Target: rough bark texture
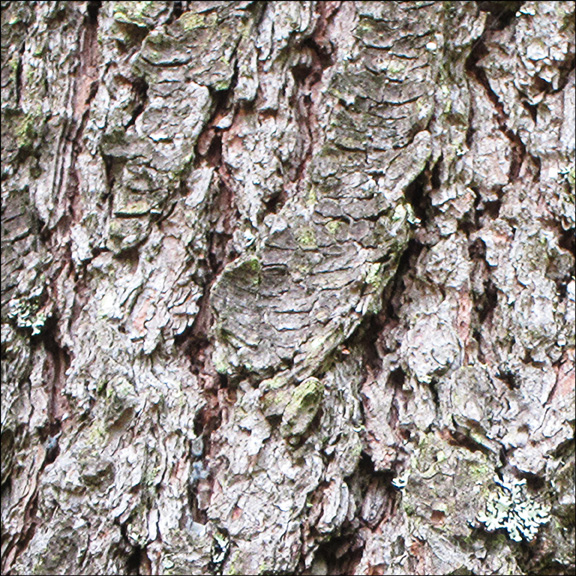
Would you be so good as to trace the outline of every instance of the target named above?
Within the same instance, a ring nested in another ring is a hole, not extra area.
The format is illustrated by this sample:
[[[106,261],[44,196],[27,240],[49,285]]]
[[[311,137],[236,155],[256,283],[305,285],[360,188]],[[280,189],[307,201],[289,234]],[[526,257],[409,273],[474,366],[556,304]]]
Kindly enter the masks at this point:
[[[574,108],[574,2],[166,2],[2,2],[2,572],[12,574],[574,574]]]

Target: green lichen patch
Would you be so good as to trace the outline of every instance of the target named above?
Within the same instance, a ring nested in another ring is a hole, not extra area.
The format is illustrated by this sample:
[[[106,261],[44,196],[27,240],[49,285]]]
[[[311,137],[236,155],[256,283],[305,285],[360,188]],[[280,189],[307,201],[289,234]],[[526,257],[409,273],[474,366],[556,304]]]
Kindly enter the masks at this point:
[[[250,256],[242,260],[234,263],[226,271],[227,276],[234,282],[248,285],[253,287],[257,287],[261,283],[262,262],[255,256]]]
[[[336,235],[336,234],[341,227],[342,226],[342,222],[338,220],[329,220],[325,225],[325,227],[330,234],[332,235]]]
[[[304,226],[295,231],[295,236],[299,246],[303,249],[307,250],[314,249],[318,248],[315,232],[313,228],[308,226]]]
[[[288,377],[281,374],[269,379],[262,381],[259,387],[261,392],[260,401],[260,405],[263,413],[266,418],[281,416],[290,400],[290,395],[291,391],[288,385]]]
[[[284,412],[280,430],[283,437],[298,437],[303,435],[306,431],[319,410],[324,393],[324,387],[321,381],[316,378],[312,377],[306,380],[296,387]]]
[[[197,28],[203,27],[207,25],[207,19],[204,15],[191,12],[186,12],[176,21],[181,25],[184,30],[189,31],[193,30]]]
[[[18,124],[15,129],[15,133],[17,141],[18,147],[22,150],[30,152],[34,149],[38,141],[40,131],[44,121],[40,114],[36,113],[27,113],[20,118]]]
[[[133,1],[116,2],[114,6],[113,19],[124,24],[129,24],[141,27],[148,27],[150,24],[150,12],[156,2],[150,1]]]
[[[381,272],[382,264],[376,263],[374,264],[370,264],[368,270],[365,281],[368,284],[377,288],[381,287],[382,283],[382,277]]]

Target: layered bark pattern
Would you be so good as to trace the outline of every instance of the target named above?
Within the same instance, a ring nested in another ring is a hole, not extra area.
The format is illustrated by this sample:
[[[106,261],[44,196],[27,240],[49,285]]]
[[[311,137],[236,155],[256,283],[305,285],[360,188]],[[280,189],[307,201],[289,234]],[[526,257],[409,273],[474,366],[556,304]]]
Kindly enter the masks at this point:
[[[2,571],[9,574],[96,573],[135,574],[310,574],[555,573],[574,571],[574,89],[574,4],[567,2],[89,2],[2,2]],[[494,535],[478,519],[497,492],[495,473],[503,486],[527,480],[521,496],[552,515],[530,542],[516,543],[503,527]]]

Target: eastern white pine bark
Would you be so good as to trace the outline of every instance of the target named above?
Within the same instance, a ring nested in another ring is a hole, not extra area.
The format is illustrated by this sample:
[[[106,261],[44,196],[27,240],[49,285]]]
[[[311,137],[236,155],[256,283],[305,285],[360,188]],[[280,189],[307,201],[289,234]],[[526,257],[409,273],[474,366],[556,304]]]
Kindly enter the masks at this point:
[[[574,574],[574,2],[76,2],[2,2],[2,572],[8,574]],[[512,516],[523,522],[521,503],[535,502],[551,515],[530,542],[515,542],[511,527],[488,532],[477,516],[504,494],[494,481],[495,473],[508,482],[527,481]]]

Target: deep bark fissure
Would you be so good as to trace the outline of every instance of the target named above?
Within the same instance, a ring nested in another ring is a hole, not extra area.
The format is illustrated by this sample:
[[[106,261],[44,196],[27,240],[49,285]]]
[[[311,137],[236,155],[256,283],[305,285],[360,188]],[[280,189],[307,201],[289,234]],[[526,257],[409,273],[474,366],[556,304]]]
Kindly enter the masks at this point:
[[[490,13],[489,15],[486,27],[491,30],[502,30],[513,23],[517,11],[526,3],[523,1],[508,1],[504,2],[500,1],[478,1],[477,3],[480,10]]]
[[[190,370],[198,377],[206,404],[194,417],[194,434],[201,440],[203,448],[200,454],[191,454],[192,471],[188,484],[188,505],[193,521],[205,525],[208,519],[198,495],[199,488],[211,493],[214,480],[209,464],[212,451],[211,436],[222,424],[223,401],[233,401],[234,391],[228,391],[229,382],[226,376],[217,372],[212,362],[212,350],[211,331],[213,321],[210,300],[212,286],[226,265],[238,256],[232,246],[233,232],[240,218],[235,204],[234,181],[222,157],[223,135],[226,130],[216,126],[223,116],[231,113],[235,118],[237,110],[231,108],[230,101],[236,78],[236,73],[228,90],[213,93],[213,110],[211,116],[198,140],[197,148],[198,156],[196,165],[205,164],[214,168],[218,181],[212,184],[213,190],[207,214],[211,227],[207,234],[206,258],[202,266],[202,293],[198,306],[198,311],[192,325],[175,338],[175,342],[190,359]]]
[[[148,100],[148,84],[144,78],[137,78],[132,82],[133,90],[134,90],[135,104],[134,109],[128,122],[125,126],[126,131],[130,127],[134,125],[139,116],[141,115],[145,108]]]
[[[71,359],[69,352],[59,342],[58,331],[58,318],[54,315],[47,320],[39,339],[47,355],[47,359],[45,363],[43,377],[44,381],[49,388],[49,396],[47,416],[47,422],[48,428],[46,432],[49,442],[57,438],[60,434],[63,414],[66,401],[62,395],[62,391],[66,380],[66,371],[70,365]]]
[[[30,337],[32,345],[42,347],[46,355],[43,367],[43,380],[48,399],[47,403],[46,424],[39,428],[39,438],[44,444],[44,458],[33,481],[36,487],[25,506],[25,531],[20,535],[13,551],[6,556],[6,566],[11,566],[31,540],[42,521],[36,517],[39,496],[38,487],[45,467],[55,461],[60,453],[59,442],[62,426],[62,418],[67,403],[62,393],[66,378],[66,372],[71,362],[71,354],[60,343],[58,322],[61,315],[58,311],[59,299],[56,280],[63,275],[71,275],[74,282],[77,271],[71,257],[70,238],[70,225],[79,218],[77,203],[79,183],[76,162],[81,146],[81,138],[87,121],[90,104],[96,93],[98,72],[97,18],[100,2],[87,3],[87,11],[77,54],[78,72],[72,88],[72,101],[71,119],[63,121],[58,148],[60,156],[54,162],[56,196],[60,213],[55,222],[46,221],[39,233],[39,239],[53,256],[53,263],[47,272],[50,279],[46,281],[49,288],[45,295],[48,301],[43,303],[44,309],[50,311],[39,335]],[[63,160],[66,156],[69,160],[68,167]]]
[[[119,524],[122,540],[122,545],[123,551],[121,552],[125,558],[125,573],[129,576],[147,576],[152,574],[151,565],[146,546],[138,544],[132,544],[128,535],[127,521]]]
[[[404,193],[405,200],[411,205],[415,215],[419,220],[418,229],[425,229],[433,216],[434,212],[429,192],[431,188],[434,189],[437,177],[437,172],[441,163],[440,158],[432,168],[427,165],[423,171],[408,185]]]
[[[15,84],[16,108],[19,109],[21,108],[22,82],[22,58],[26,48],[25,42],[23,42],[18,52],[18,59],[15,72]]]
[[[170,15],[166,22],[167,26],[171,24],[176,20],[180,18],[183,14],[189,10],[189,2],[185,0],[181,1],[182,0],[174,0],[172,3],[172,7]]]
[[[327,573],[335,576],[353,574],[362,557],[363,551],[362,541],[356,537],[352,543],[348,536],[341,536],[322,543],[318,547],[315,556],[323,558],[327,565],[328,571]]]
[[[339,8],[340,3],[320,2],[316,7],[318,18],[315,28],[311,35],[303,41],[299,48],[300,53],[298,62],[293,66],[291,71],[296,85],[295,92],[290,102],[295,112],[297,124],[300,128],[300,149],[287,173],[290,182],[295,183],[300,191],[308,167],[315,153],[320,137],[318,130],[315,96],[315,88],[321,84],[324,71],[333,65],[332,48],[325,38],[326,31]]]
[[[10,574],[9,569],[23,552],[27,547],[34,536],[37,528],[41,522],[36,515],[38,508],[38,489],[36,485],[35,490],[26,503],[24,511],[23,531],[16,536],[11,542],[9,542],[4,550],[4,566],[8,569],[6,573]]]

